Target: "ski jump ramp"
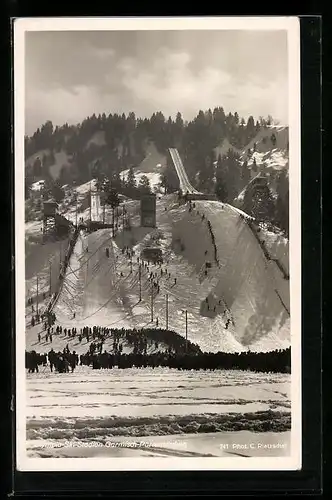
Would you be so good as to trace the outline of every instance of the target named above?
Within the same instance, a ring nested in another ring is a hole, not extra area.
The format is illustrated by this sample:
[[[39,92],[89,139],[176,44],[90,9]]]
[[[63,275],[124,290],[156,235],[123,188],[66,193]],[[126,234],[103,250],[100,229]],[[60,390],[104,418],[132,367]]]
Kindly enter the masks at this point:
[[[216,200],[216,196],[210,194],[202,193],[196,190],[191,184],[186,173],[185,169],[178,151],[176,148],[169,148],[169,152],[177,174],[179,179],[180,184],[180,188],[183,193],[185,193],[188,200]]]
[[[180,184],[180,188],[184,193],[187,192],[190,194],[202,194],[195,190],[190,183],[185,170],[181,159],[177,149],[173,148],[169,148],[170,155],[172,160],[179,179]]]

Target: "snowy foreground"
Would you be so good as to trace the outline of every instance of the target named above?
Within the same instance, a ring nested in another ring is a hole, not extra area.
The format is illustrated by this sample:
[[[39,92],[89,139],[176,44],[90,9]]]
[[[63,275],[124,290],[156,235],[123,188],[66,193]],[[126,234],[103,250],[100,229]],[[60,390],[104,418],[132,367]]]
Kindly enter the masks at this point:
[[[283,374],[269,374],[235,371],[181,371],[165,368],[152,369],[98,370],[79,366],[75,372],[66,374],[50,373],[49,368],[41,368],[40,374],[27,374],[27,453],[30,458],[58,457],[175,456],[181,457],[210,456],[286,456],[290,454],[290,376]]]

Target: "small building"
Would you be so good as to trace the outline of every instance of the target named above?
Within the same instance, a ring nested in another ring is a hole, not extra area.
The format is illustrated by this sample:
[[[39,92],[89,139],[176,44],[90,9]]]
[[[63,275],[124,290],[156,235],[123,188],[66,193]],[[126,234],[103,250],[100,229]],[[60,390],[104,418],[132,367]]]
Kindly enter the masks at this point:
[[[56,214],[58,209],[58,204],[54,201],[44,201],[43,206],[43,210],[44,216],[54,216],[54,218]]]
[[[44,201],[43,206],[43,234],[51,232],[55,230],[56,223],[56,219],[58,207],[58,204],[54,201],[48,200],[50,201]]]
[[[141,196],[140,211],[141,209],[141,227],[156,227],[156,194],[146,194]]]
[[[30,186],[29,191],[29,197],[32,199],[41,199],[43,195],[44,192],[45,182],[44,180],[40,180],[35,182]]]
[[[154,262],[156,263],[164,261],[163,260],[162,252],[161,248],[157,247],[146,247],[142,250],[141,255],[141,259],[144,260]]]

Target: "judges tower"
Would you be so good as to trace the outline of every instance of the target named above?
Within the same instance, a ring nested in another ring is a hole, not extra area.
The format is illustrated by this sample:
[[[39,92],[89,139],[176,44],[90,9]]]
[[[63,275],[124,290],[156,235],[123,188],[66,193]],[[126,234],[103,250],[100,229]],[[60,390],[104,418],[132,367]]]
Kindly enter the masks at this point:
[[[156,194],[146,194],[141,196],[141,206],[140,204],[141,212],[141,227],[156,227]]]

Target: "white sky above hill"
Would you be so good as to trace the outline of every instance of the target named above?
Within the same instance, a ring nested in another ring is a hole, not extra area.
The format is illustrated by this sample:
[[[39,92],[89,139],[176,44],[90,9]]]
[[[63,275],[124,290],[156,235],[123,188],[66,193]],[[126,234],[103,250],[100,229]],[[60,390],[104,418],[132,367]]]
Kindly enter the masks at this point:
[[[208,31],[181,30],[181,31],[32,31],[26,33],[25,84],[26,134],[30,135],[49,118],[56,125],[77,123],[92,114],[135,111],[136,116],[150,116],[155,111],[161,110],[167,118],[180,111],[185,119],[191,120],[199,110],[223,106],[226,112],[237,112],[246,118],[251,114],[256,118],[270,114],[283,124],[288,124],[288,79],[287,56],[287,31],[212,30]]]

